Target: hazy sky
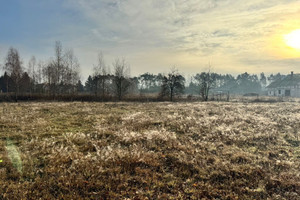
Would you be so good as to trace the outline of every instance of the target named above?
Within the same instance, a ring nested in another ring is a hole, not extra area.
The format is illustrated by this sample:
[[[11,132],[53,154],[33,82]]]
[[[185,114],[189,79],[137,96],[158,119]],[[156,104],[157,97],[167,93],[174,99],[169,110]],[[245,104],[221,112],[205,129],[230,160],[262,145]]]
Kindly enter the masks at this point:
[[[82,77],[85,79],[92,71],[93,64],[96,64],[98,51],[103,52],[106,63],[110,66],[115,57],[124,57],[131,66],[131,74],[136,75],[146,72],[156,73],[161,72],[167,72],[173,65],[186,75],[204,71],[210,62],[214,72],[238,74],[246,71],[250,73],[271,72],[280,72],[285,74],[291,71],[300,72],[300,50],[285,45],[284,36],[294,30],[300,29],[300,0],[294,0],[172,0],[33,0],[1,0],[0,13],[0,55],[2,62],[10,46],[17,48],[26,67],[29,59],[33,54],[38,59],[46,60],[54,55],[54,42],[60,40],[65,49],[73,49],[81,64]]]

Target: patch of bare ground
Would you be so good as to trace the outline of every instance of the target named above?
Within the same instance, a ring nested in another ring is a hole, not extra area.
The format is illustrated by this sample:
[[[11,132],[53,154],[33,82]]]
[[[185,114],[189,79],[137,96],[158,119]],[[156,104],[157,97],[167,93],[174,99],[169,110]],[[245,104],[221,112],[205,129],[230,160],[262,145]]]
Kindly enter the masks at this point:
[[[0,179],[0,199],[300,199],[300,143],[299,136],[300,106],[297,102],[265,103],[6,103],[0,104]]]

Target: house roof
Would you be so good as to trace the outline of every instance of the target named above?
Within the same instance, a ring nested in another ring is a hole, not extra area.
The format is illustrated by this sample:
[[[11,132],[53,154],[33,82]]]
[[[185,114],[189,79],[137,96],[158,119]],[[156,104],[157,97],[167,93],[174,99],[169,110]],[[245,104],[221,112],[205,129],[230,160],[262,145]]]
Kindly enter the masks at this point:
[[[292,74],[288,75],[285,78],[277,80],[268,85],[267,88],[273,88],[286,87],[300,85],[300,74],[295,74],[291,75]]]

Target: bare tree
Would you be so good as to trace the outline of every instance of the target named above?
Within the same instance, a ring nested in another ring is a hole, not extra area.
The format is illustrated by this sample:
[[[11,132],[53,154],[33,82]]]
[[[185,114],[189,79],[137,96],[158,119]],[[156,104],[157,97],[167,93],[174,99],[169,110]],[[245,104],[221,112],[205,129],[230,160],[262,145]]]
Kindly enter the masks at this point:
[[[102,52],[100,50],[99,54],[98,52],[97,65],[94,65],[93,72],[94,72],[94,76],[102,75],[106,75],[107,73],[107,67],[105,63],[104,57]]]
[[[52,67],[52,69],[50,71],[54,74],[50,75],[52,76],[52,81],[51,79],[52,85],[52,91],[54,95],[58,92],[58,85],[61,83],[63,75],[64,68],[64,64],[63,55],[62,45],[60,41],[56,41],[55,46],[55,57],[53,60],[51,65],[47,67]]]
[[[37,65],[36,80],[37,83],[40,84],[42,83],[43,79],[43,70],[45,63],[43,61],[39,61]]]
[[[32,56],[28,63],[28,75],[34,80],[35,80],[36,74],[35,70],[36,64],[36,60],[35,56]]]
[[[17,102],[17,97],[19,92],[22,75],[23,71],[22,62],[20,58],[19,54],[17,50],[11,47],[8,52],[4,68],[8,73],[12,80],[14,85],[13,87],[14,89],[16,100]],[[8,88],[8,83],[7,86]]]
[[[56,41],[54,51],[55,49],[55,54],[54,58],[51,59],[45,67],[44,65],[43,73],[45,80],[47,83],[49,92],[51,92],[54,96],[58,93],[62,92],[64,88],[64,83],[66,79],[66,65],[65,56],[63,53],[62,45],[60,41]]]
[[[177,69],[173,67],[168,75],[164,76],[161,77],[162,80],[161,91],[160,95],[163,97],[165,96],[169,96],[170,100],[172,102],[175,95],[183,94],[184,90],[184,88],[185,78],[181,75],[179,73]]]
[[[31,91],[35,92],[36,76],[35,68],[36,66],[36,60],[35,56],[32,56],[28,63],[28,74],[31,79],[30,80],[30,92],[33,92]]]
[[[99,52],[98,57],[98,61],[97,65],[95,65],[93,69],[94,73],[93,78],[94,76],[95,86],[95,95],[97,95],[98,91],[99,89],[102,97],[103,99],[108,91],[108,79],[109,79],[108,75],[109,71],[109,67],[106,65],[104,60],[103,53],[101,52]]]
[[[208,98],[210,90],[215,86],[216,80],[216,75],[215,73],[211,73],[211,69],[209,65],[209,69],[208,72],[203,72],[200,74],[196,74],[196,76],[194,78],[197,83],[197,84],[199,88],[200,95],[201,95],[203,100],[206,101],[208,101]]]
[[[123,96],[128,92],[128,89],[130,85],[129,76],[129,67],[125,60],[126,59],[122,59],[116,58],[113,64],[114,70],[114,81],[115,93],[118,99],[118,100],[122,100]]]
[[[47,64],[39,63],[39,70],[42,69],[43,78],[47,86],[48,91],[54,95],[54,96],[59,93],[72,93],[76,92],[76,85],[80,79],[79,70],[80,72],[80,66],[79,62],[72,49],[64,52],[62,48],[61,42],[57,41],[55,44],[55,57],[50,60]]]
[[[53,90],[55,90],[56,79],[55,66],[54,67],[53,62],[49,62],[43,67],[42,72],[44,81],[47,87],[47,89],[46,89],[49,95],[52,91],[54,94]]]
[[[79,75],[80,65],[77,58],[74,54],[73,50],[69,50],[65,52],[64,60],[65,62],[63,74],[63,81],[66,86],[70,86],[71,87],[71,91],[73,94],[76,90],[76,85],[80,79]]]
[[[44,79],[43,72],[44,69],[46,64],[43,61],[39,60],[36,65],[35,74],[35,79],[34,83],[35,83],[34,89],[35,87],[34,92],[38,93],[42,93],[44,90],[44,85],[43,81],[46,82],[46,79]]]

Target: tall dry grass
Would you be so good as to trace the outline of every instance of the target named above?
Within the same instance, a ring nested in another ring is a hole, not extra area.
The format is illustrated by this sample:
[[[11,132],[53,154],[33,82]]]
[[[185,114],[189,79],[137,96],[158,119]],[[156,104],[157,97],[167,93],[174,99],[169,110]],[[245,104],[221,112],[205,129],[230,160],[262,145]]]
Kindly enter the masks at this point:
[[[6,103],[0,104],[0,160],[0,195],[0,199],[198,199],[298,199],[300,194],[300,148],[299,133],[300,105],[296,102],[274,103],[159,103]]]

